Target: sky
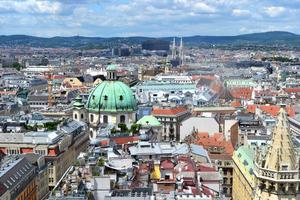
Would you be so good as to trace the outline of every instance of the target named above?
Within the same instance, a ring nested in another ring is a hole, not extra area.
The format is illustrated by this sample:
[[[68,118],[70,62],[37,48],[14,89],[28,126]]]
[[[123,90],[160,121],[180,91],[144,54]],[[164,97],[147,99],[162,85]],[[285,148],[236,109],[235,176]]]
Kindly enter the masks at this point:
[[[0,35],[22,34],[45,37],[62,36],[72,36],[76,35],[87,36],[111,37],[118,36],[149,36],[153,37],[174,36],[211,35],[236,35],[256,32],[273,31],[287,31],[300,34],[300,0],[0,0]]]

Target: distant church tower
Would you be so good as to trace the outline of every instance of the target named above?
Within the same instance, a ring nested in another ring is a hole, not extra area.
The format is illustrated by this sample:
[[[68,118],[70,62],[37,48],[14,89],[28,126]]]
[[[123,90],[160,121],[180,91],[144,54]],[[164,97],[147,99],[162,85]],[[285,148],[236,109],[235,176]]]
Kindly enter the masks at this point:
[[[176,41],[174,36],[173,40],[172,49],[172,60],[176,59]]]
[[[179,54],[180,64],[182,65],[184,62],[184,58],[183,43],[183,38],[181,37],[179,50]]]
[[[286,112],[282,107],[278,117],[278,121],[274,129],[271,144],[268,148],[264,153],[258,150],[256,157],[254,171],[257,188],[254,192],[254,200],[300,200],[300,195],[299,158],[295,151],[291,137],[287,120]]]
[[[144,76],[143,78],[144,74],[144,66],[142,65],[141,64],[138,68],[138,78],[140,81],[144,81],[143,80]]]

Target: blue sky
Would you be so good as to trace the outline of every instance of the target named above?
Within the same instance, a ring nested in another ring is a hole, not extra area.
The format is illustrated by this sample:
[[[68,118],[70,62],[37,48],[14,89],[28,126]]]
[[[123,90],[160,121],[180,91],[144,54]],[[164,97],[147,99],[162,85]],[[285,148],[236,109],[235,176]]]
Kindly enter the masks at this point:
[[[247,33],[279,30],[300,33],[300,0],[0,0],[0,35],[23,34],[47,37],[56,36],[70,36],[75,35],[108,37],[115,36],[178,36],[201,35],[235,35]]]

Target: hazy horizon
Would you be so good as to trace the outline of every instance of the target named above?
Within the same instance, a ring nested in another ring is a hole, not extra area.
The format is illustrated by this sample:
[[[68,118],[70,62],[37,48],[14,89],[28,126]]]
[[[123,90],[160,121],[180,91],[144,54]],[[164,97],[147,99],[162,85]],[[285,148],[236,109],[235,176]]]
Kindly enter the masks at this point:
[[[166,38],[173,37],[178,38],[183,37],[194,37],[198,36],[203,37],[231,37],[243,35],[252,34],[268,33],[273,32],[281,32],[290,33],[295,35],[299,35],[299,34],[287,31],[273,30],[275,31],[258,32],[248,33],[232,35],[199,35],[201,34],[193,35],[188,35],[180,36],[174,35],[158,36],[160,37],[150,36],[137,35],[129,36],[114,36],[110,37],[100,36],[94,36],[76,35],[64,36],[60,35],[44,37],[44,36],[31,35],[23,34],[19,34],[1,35],[0,33],[0,36],[26,36],[33,37],[46,38],[65,37],[78,37],[97,38],[119,38],[117,37],[124,38],[136,37],[155,38]]]

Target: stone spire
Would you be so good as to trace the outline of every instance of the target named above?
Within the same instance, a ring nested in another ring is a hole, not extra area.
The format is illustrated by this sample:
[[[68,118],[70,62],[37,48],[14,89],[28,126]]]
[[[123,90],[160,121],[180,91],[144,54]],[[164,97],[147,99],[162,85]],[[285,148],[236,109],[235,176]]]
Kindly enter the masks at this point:
[[[279,113],[278,120],[278,121],[274,129],[271,144],[268,150],[266,157],[265,164],[264,168],[271,170],[280,171],[285,170],[283,171],[297,170],[298,166],[297,165],[297,157],[295,154],[295,152],[291,138],[288,124],[285,110],[282,107]]]
[[[256,158],[254,174],[255,174],[255,181],[258,187],[255,189],[255,193],[254,200],[278,200],[283,199],[296,200],[300,199],[299,182],[300,184],[299,158],[297,158],[296,151],[293,146],[286,114],[285,110],[281,107],[278,117],[277,123],[274,129],[272,138],[271,143],[267,150],[263,152],[263,153],[259,151]]]

